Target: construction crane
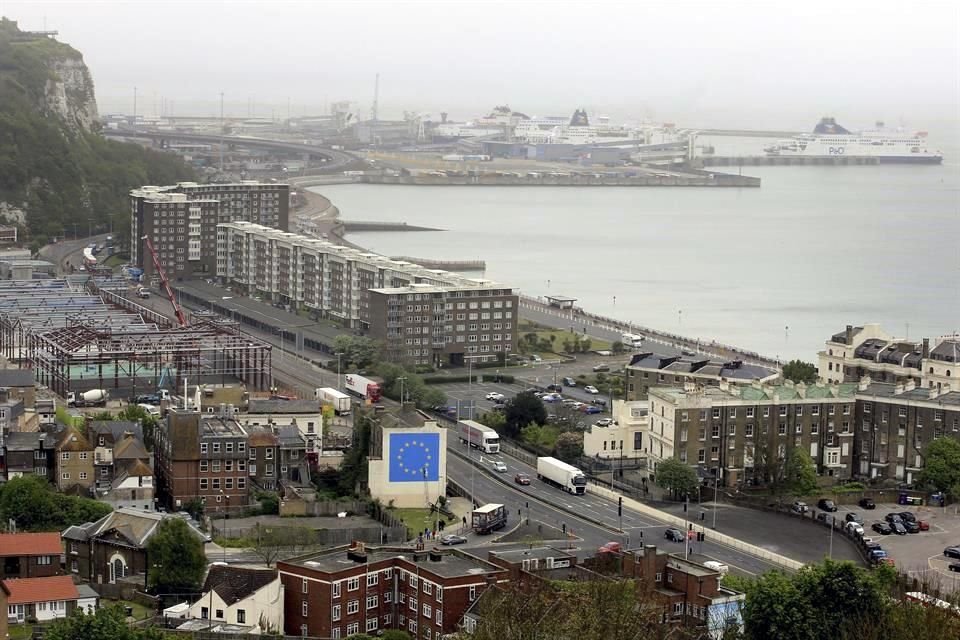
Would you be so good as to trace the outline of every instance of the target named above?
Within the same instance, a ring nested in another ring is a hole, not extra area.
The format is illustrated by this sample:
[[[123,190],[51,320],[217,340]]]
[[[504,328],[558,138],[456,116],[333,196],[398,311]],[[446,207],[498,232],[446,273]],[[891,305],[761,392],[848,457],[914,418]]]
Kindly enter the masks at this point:
[[[184,314],[170,286],[168,278],[149,237],[145,235],[141,238],[146,244],[147,248],[150,252],[155,269],[159,276],[161,285],[169,300],[175,313],[179,326],[184,327],[188,325]]]

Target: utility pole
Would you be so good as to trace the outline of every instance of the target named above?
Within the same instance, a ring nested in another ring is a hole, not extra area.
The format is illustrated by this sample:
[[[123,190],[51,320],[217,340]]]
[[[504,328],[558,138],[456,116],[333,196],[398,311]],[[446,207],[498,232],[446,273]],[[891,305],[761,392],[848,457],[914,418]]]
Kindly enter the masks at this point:
[[[715,488],[714,501],[712,521],[712,527],[715,531],[716,527],[717,511],[718,489],[719,483],[722,476],[722,468],[718,466],[717,471],[715,478]]]
[[[408,379],[405,377],[398,377],[397,379],[400,383],[400,401],[401,409],[403,408],[404,396],[404,382]]]
[[[224,94],[221,90],[220,97],[220,134],[219,157],[219,167],[221,174],[223,171],[223,142],[224,130]]]

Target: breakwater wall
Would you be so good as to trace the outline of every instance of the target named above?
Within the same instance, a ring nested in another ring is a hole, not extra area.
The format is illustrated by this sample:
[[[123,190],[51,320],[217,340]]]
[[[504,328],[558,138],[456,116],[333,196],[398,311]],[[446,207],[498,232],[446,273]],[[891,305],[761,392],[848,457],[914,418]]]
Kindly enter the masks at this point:
[[[535,186],[612,187],[719,187],[760,188],[762,179],[756,177],[708,172],[700,174],[688,174],[685,170],[684,175],[656,175],[652,173],[629,177],[609,177],[581,174],[575,174],[555,176],[547,174],[536,177],[527,175],[496,175],[492,174],[470,175],[435,175],[427,174],[405,175],[366,175],[359,179],[363,183],[387,185],[426,186]]]

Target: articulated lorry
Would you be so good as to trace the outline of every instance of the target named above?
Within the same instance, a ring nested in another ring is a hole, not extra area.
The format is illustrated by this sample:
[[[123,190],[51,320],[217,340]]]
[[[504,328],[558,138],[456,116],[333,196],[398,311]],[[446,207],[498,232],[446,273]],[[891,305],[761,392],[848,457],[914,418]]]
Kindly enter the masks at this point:
[[[379,383],[359,375],[355,374],[347,374],[345,377],[345,387],[346,391],[373,403],[381,401],[382,392]]]
[[[587,480],[582,471],[575,467],[552,457],[537,457],[537,474],[538,478],[556,486],[572,494],[581,495],[585,494]]]
[[[472,420],[460,420],[458,423],[458,432],[461,443],[466,443],[489,454],[500,453],[500,440],[496,431],[492,428]]]
[[[315,391],[315,397],[323,403],[332,405],[337,415],[346,415],[350,413],[351,409],[351,401],[350,396],[333,388],[317,388]]]

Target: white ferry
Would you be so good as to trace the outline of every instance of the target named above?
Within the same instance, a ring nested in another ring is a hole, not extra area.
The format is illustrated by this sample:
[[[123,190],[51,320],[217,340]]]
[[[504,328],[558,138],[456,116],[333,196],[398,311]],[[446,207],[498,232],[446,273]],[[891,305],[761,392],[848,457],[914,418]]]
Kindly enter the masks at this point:
[[[909,134],[899,131],[884,130],[883,123],[877,123],[877,130],[854,133],[837,124],[834,118],[824,117],[819,123],[812,134],[803,134],[787,140],[782,140],[764,149],[767,155],[821,157],[877,157],[881,163],[920,163],[937,164],[942,162],[943,158],[941,151],[930,148],[926,139],[926,131]]]

